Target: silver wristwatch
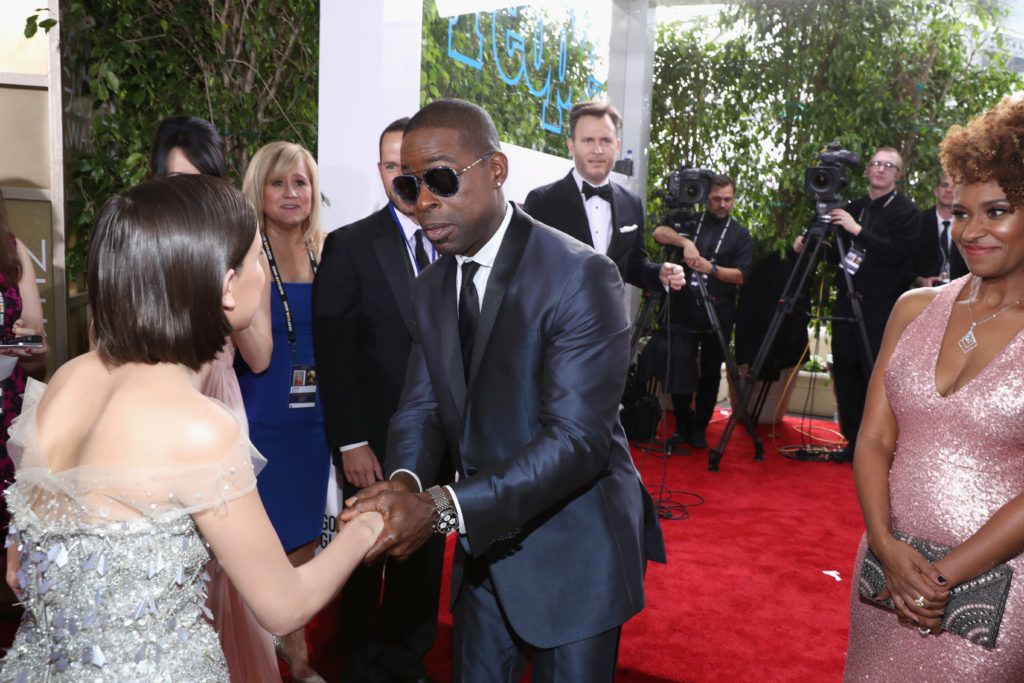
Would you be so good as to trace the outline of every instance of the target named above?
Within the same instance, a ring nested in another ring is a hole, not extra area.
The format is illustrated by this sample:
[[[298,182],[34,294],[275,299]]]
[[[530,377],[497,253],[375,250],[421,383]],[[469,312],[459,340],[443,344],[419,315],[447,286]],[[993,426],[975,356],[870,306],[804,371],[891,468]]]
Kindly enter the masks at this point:
[[[434,532],[441,535],[446,535],[458,529],[458,519],[456,511],[448,496],[447,497],[440,486],[434,486],[427,489],[426,491],[431,497],[435,505],[437,516],[433,526]]]

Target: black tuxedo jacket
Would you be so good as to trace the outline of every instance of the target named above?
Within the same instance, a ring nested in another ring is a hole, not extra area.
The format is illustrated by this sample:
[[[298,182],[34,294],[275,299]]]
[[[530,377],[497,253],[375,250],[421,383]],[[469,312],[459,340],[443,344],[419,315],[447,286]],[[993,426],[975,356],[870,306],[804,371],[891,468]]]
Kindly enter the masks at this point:
[[[659,277],[660,266],[650,262],[645,246],[645,223],[643,206],[639,197],[629,190],[611,181],[612,193],[612,235],[607,254],[616,264],[623,280],[642,289],[657,290],[661,288]],[[592,234],[581,194],[571,171],[568,175],[554,183],[536,188],[529,193],[522,207],[524,211],[537,220],[561,231],[592,247],[593,243]],[[631,228],[630,232],[623,232],[623,228]]]
[[[650,499],[634,466],[617,411],[629,363],[629,335],[620,276],[610,259],[515,209],[486,286],[468,381],[464,377],[460,348],[455,288],[457,261],[445,256],[424,272],[414,285],[413,345],[400,406],[390,425],[385,471],[388,476],[401,467],[425,479],[435,472],[447,445],[460,475],[453,485],[467,533],[456,547],[451,600],[456,599],[467,554],[487,565],[500,602],[514,631],[532,646],[550,648],[586,638],[618,626],[644,607],[643,578],[646,558],[664,561],[664,546]]]
[[[939,225],[935,206],[920,211],[918,252],[915,263],[915,275],[921,277],[932,277],[940,274],[942,263],[942,255],[939,242]],[[956,279],[967,274],[969,270],[957,246],[952,242],[950,249],[950,280]]]
[[[332,232],[326,238],[313,292],[313,333],[319,389],[328,440],[333,451],[345,445],[367,440],[380,460],[384,457],[388,422],[397,407],[411,342],[413,270],[400,227],[387,206],[368,217]]]

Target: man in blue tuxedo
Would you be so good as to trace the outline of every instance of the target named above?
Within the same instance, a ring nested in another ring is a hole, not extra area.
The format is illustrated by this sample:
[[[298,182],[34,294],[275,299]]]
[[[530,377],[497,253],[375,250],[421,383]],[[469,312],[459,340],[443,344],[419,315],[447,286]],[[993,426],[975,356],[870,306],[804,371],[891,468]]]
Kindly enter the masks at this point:
[[[639,196],[609,179],[622,144],[619,134],[622,124],[621,116],[613,106],[602,100],[576,103],[570,111],[568,147],[575,166],[566,176],[553,183],[536,188],[529,193],[522,209],[538,221],[560,230],[606,255],[615,262],[624,281],[645,290],[656,290],[674,276],[679,287],[684,283],[682,271],[667,264],[660,266],[650,261],[645,246],[645,222],[643,206]]]
[[[377,510],[385,516],[385,528],[368,558],[387,552],[402,559],[436,534],[458,533],[452,580],[454,679],[484,682],[516,680],[529,660],[535,681],[612,681],[621,625],[644,607],[643,578],[647,559],[664,561],[664,545],[651,502],[632,461],[617,412],[629,362],[629,333],[623,301],[623,284],[614,263],[576,240],[539,223],[504,199],[502,188],[509,169],[491,119],[483,109],[462,100],[439,100],[426,105],[408,124],[402,146],[403,175],[394,180],[397,194],[415,203],[415,216],[441,258],[415,281],[413,297],[413,343],[400,405],[390,424],[385,465],[388,481],[377,483],[349,500],[345,520],[360,511]],[[421,490],[438,472],[447,449],[458,473],[453,484]]]

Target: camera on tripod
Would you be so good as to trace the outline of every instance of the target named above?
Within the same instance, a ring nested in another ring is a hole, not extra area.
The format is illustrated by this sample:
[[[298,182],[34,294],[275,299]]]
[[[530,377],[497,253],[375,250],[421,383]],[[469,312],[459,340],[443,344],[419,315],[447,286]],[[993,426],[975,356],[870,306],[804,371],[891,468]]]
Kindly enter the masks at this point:
[[[679,231],[687,232],[688,223],[692,223],[694,214],[693,209],[695,205],[705,203],[709,195],[711,184],[716,176],[715,172],[705,168],[689,167],[684,164],[667,175],[663,197],[666,210],[661,223]]]
[[[845,149],[836,141],[826,145],[825,149],[816,156],[817,165],[806,169],[804,183],[805,190],[815,198],[815,221],[829,223],[828,215],[833,209],[841,207],[843,203],[839,193],[848,183],[847,169],[860,166],[860,159],[857,154]]]

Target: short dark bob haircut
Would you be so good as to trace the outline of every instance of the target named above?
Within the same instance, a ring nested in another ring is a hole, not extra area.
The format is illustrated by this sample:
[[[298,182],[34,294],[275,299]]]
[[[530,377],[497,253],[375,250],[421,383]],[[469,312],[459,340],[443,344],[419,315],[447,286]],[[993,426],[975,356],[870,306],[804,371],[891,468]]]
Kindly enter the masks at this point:
[[[111,368],[127,363],[176,363],[197,370],[216,356],[232,330],[222,307],[222,284],[228,269],[239,268],[257,233],[257,216],[250,202],[226,181],[202,175],[181,175],[149,180],[107,200],[100,211],[90,245],[87,274],[92,309],[94,342],[101,359]]]
[[[227,168],[225,158],[225,143],[217,128],[210,122],[200,118],[191,116],[176,116],[163,119],[159,125],[155,134],[150,154],[149,169],[149,178],[162,177],[168,175],[168,161],[171,151],[176,147],[181,149],[185,156],[202,174],[222,178],[227,178]]]

